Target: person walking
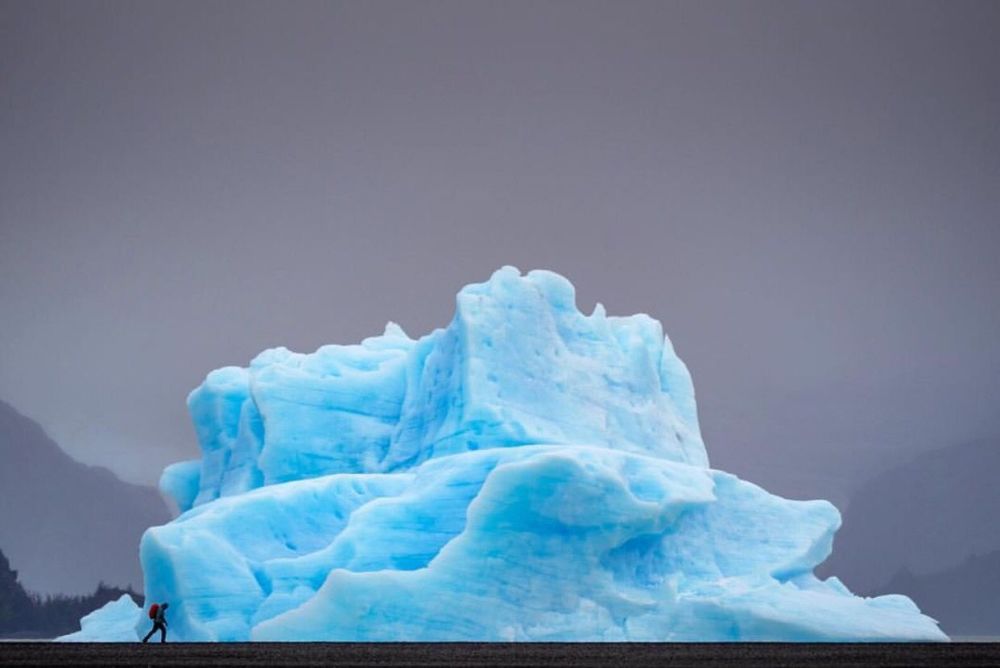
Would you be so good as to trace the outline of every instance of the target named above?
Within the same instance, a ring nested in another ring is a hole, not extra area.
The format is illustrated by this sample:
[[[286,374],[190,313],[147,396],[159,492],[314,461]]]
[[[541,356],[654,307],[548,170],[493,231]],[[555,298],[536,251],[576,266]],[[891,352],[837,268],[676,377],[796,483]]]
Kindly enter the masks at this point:
[[[161,643],[165,643],[167,623],[165,617],[165,612],[169,605],[168,603],[158,604],[154,603],[150,608],[149,615],[153,622],[153,627],[141,641],[145,644],[158,629],[161,634]]]

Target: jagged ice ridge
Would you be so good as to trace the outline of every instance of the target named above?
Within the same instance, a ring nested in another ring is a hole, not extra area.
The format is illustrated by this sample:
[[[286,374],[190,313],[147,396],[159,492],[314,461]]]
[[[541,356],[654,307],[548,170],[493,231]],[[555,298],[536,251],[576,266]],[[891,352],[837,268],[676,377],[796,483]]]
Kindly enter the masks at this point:
[[[245,368],[228,367],[211,372],[187,400],[204,456],[166,468],[160,487],[183,511],[175,521],[147,530],[139,547],[149,601],[168,601],[171,639],[194,641],[297,640],[627,640],[660,641],[763,640],[946,640],[946,635],[905,596],[855,597],[835,577],[821,582],[812,570],[828,556],[841,516],[829,502],[784,500],[729,474],[711,469],[699,429],[692,379],[656,320],[644,315],[608,317],[600,304],[589,317],[578,312],[573,285],[557,274],[504,267],[486,282],[461,289],[451,325],[413,341],[396,324],[357,345],[328,345],[309,355],[278,348],[263,352]],[[84,618],[82,629],[65,640],[116,640],[140,637],[150,621],[125,597]]]

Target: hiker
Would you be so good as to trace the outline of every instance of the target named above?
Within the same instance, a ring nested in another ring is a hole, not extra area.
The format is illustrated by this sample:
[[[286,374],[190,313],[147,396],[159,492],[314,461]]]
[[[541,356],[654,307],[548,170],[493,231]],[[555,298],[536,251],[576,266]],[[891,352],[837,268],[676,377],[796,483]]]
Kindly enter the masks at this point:
[[[153,626],[142,641],[145,644],[158,629],[161,634],[161,643],[165,643],[166,631],[167,623],[165,617],[165,612],[169,605],[167,602],[160,605],[153,603],[149,610],[149,616],[153,621]]]

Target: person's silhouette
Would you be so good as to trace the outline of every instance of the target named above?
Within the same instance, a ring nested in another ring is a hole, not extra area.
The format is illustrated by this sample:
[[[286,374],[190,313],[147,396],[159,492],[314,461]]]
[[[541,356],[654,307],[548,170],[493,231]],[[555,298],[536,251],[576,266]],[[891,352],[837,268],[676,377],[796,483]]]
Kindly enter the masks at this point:
[[[153,634],[158,630],[161,632],[161,643],[165,643],[167,623],[165,617],[165,612],[169,605],[168,603],[164,603],[159,605],[153,617],[153,626],[151,629],[143,639],[142,642],[146,643]]]

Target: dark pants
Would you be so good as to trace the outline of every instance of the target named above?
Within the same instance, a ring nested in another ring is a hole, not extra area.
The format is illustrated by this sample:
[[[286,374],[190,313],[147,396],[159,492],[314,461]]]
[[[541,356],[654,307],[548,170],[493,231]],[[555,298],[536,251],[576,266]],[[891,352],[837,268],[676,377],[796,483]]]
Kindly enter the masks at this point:
[[[165,643],[166,629],[166,625],[163,623],[154,621],[153,627],[145,637],[142,642],[146,643],[153,634],[158,630],[160,631],[161,635],[161,643]]]

